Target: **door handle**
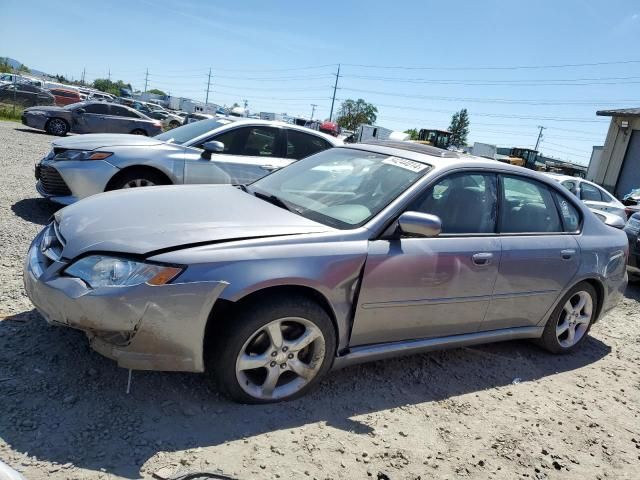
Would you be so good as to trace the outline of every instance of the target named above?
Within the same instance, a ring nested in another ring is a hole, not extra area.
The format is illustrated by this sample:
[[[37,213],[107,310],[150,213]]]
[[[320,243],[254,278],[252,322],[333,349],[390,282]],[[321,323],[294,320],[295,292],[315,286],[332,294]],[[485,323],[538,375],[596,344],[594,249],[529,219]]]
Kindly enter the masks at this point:
[[[481,266],[485,266],[490,264],[492,259],[493,259],[493,254],[488,252],[480,252],[482,253],[477,253],[472,256],[472,260],[475,265]]]
[[[562,259],[567,260],[571,259],[576,252],[576,250],[574,249],[564,249],[566,250],[562,250],[561,253]]]

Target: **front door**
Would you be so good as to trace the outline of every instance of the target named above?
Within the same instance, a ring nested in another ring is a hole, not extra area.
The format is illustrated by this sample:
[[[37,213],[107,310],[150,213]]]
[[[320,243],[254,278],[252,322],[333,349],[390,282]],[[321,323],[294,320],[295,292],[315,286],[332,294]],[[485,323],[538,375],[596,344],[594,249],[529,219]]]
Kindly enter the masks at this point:
[[[106,128],[109,111],[108,103],[91,103],[83,106],[84,113],[78,113],[76,108],[73,112],[73,120],[74,126],[73,131],[76,133],[102,133],[107,131]]]
[[[496,175],[469,173],[449,175],[438,181],[407,210],[438,215],[442,221],[442,234],[434,238],[401,238],[372,240],[369,246],[350,344],[354,346],[420,338],[439,337],[474,332],[479,329],[489,305],[501,258],[501,240],[496,234]]]
[[[580,261],[580,248],[574,237],[579,226],[578,212],[565,195],[551,190],[545,185],[529,178],[504,175],[501,182],[500,229],[502,244],[502,257],[491,304],[481,328],[483,331],[512,327],[534,326],[539,323],[577,272]]]
[[[212,153],[210,161],[195,154],[185,156],[185,183],[218,183],[222,171],[230,180],[226,183],[239,184],[245,184],[250,183],[266,175],[272,171],[290,164],[292,160],[283,158],[283,134],[280,128],[261,126],[248,126],[236,128],[214,136],[204,141],[218,141],[224,143],[224,151],[220,153]],[[196,145],[197,149],[202,145]]]

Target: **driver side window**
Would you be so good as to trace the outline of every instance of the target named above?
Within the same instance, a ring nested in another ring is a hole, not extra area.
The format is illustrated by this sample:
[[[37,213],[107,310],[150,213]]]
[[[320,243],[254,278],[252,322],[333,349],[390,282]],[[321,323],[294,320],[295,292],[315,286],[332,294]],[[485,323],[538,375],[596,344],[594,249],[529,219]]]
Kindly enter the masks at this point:
[[[496,232],[497,210],[497,183],[496,176],[492,174],[464,173],[447,176],[440,180],[434,185],[407,210],[437,215],[442,220],[442,234],[490,234]]]

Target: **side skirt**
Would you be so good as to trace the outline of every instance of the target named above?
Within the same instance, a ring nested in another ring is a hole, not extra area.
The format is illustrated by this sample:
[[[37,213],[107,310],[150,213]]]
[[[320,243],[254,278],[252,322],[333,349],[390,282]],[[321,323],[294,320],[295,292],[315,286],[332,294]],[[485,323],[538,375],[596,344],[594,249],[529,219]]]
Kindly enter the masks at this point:
[[[350,348],[346,354],[336,357],[332,369],[338,369],[362,363],[390,358],[451,348],[455,348],[472,345],[521,339],[538,338],[542,336],[544,327],[521,327],[479,332],[435,338],[402,341],[379,344],[361,346]]]

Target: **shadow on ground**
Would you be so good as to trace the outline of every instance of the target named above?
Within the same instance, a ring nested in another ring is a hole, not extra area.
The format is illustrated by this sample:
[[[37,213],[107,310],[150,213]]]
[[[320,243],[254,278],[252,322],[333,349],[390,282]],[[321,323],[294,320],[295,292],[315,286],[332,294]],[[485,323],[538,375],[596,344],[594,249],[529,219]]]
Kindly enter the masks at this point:
[[[26,198],[15,203],[10,207],[14,213],[21,218],[29,222],[42,225],[46,225],[50,220],[53,214],[62,207],[51,202],[43,198]]]
[[[556,356],[546,353],[527,341],[510,342],[424,354],[354,367],[331,373],[316,390],[304,398],[276,406],[245,406],[232,403],[220,396],[203,375],[154,372],[134,372],[131,393],[126,395],[127,372],[89,349],[85,336],[78,331],[48,326],[34,309],[0,321],[0,425],[0,435],[13,449],[48,462],[71,463],[82,468],[130,477],[138,476],[140,467],[158,451],[175,451],[216,445],[273,431],[298,427],[320,421],[355,434],[367,434],[371,428],[352,417],[410,404],[431,402],[511,384],[516,377],[525,382],[580,368],[598,361],[610,353],[610,347],[590,336],[578,351],[570,355]],[[631,286],[627,296],[637,297],[640,291],[637,286]]]
[[[35,134],[45,135],[49,136],[50,135],[46,132],[41,130],[32,129],[27,127],[16,127],[15,130],[17,131]]]

